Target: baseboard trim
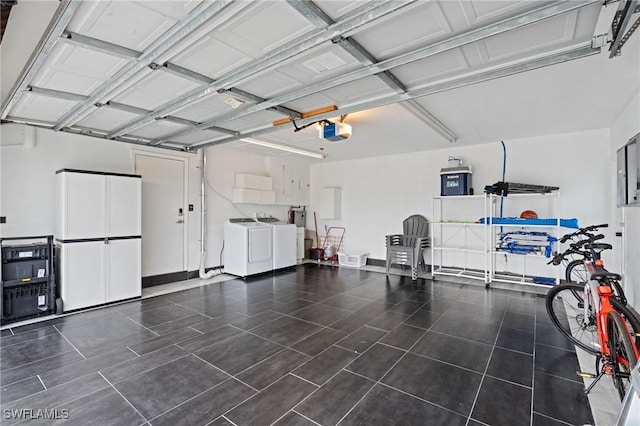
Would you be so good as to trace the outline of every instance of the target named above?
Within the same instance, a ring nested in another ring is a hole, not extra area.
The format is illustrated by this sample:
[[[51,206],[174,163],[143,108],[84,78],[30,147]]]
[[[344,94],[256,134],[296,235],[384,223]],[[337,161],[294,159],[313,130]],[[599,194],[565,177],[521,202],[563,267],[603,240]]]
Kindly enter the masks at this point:
[[[146,288],[178,281],[183,281],[199,277],[199,273],[198,269],[193,271],[182,271],[164,274],[156,275],[152,276],[142,277],[142,288]],[[219,266],[206,268],[205,272],[222,269],[223,265]]]

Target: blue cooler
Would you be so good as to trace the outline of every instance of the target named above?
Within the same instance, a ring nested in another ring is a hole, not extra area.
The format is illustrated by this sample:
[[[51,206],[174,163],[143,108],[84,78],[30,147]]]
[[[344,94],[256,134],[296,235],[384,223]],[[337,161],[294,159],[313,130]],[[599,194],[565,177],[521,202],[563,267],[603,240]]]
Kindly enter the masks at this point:
[[[468,195],[473,195],[472,183],[471,182],[472,173],[470,167],[467,166],[456,167],[442,168],[440,172],[441,180],[441,196]]]

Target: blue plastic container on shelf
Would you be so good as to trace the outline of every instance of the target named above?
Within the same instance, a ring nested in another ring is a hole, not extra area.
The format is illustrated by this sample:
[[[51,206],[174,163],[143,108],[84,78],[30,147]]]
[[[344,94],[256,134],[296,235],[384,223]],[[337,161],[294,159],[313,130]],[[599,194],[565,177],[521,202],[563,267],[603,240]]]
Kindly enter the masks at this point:
[[[490,219],[492,224],[499,225],[515,225],[528,226],[532,225],[543,226],[556,226],[559,219],[559,225],[566,228],[579,229],[578,222],[576,218],[567,219],[547,218],[530,219],[514,217],[505,217],[501,218],[497,217],[492,218],[480,218],[478,222],[481,223],[488,223]]]

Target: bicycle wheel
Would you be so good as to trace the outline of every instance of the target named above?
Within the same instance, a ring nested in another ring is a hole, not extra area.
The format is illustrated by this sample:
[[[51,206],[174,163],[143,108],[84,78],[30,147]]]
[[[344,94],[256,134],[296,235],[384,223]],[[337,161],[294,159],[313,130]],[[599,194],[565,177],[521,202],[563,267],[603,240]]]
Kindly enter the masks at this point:
[[[618,299],[614,298],[610,298],[609,300],[612,306],[622,317],[626,324],[628,329],[635,338],[635,342],[636,347],[640,349],[640,319],[635,314],[631,312],[629,308],[621,303]],[[632,338],[632,343],[634,340],[634,338]]]
[[[592,308],[593,304],[589,303],[586,316],[584,306],[584,285],[572,283],[554,286],[547,294],[545,303],[548,314],[553,323],[559,331],[573,343],[584,350],[596,356],[599,352],[599,341],[596,320],[596,313]]]
[[[637,361],[626,323],[618,312],[610,312],[607,319],[608,339],[608,346],[611,356],[610,363],[612,379],[617,390],[621,401],[625,398],[626,391],[630,384],[630,373]]]
[[[589,281],[587,270],[582,260],[572,260],[567,266],[565,270],[565,278],[568,283],[579,283],[583,284]]]

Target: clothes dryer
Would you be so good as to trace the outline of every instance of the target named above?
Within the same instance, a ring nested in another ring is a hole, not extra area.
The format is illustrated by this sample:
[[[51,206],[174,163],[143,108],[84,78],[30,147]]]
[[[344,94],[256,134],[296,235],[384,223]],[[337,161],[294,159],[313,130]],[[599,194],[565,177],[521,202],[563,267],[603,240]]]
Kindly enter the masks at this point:
[[[224,225],[224,272],[241,277],[272,271],[273,267],[273,226],[248,218],[231,218]]]
[[[273,227],[273,269],[276,270],[293,266],[297,264],[297,228],[295,224],[289,224],[273,217],[268,217],[264,218],[257,218],[256,220],[262,223],[268,224]]]

